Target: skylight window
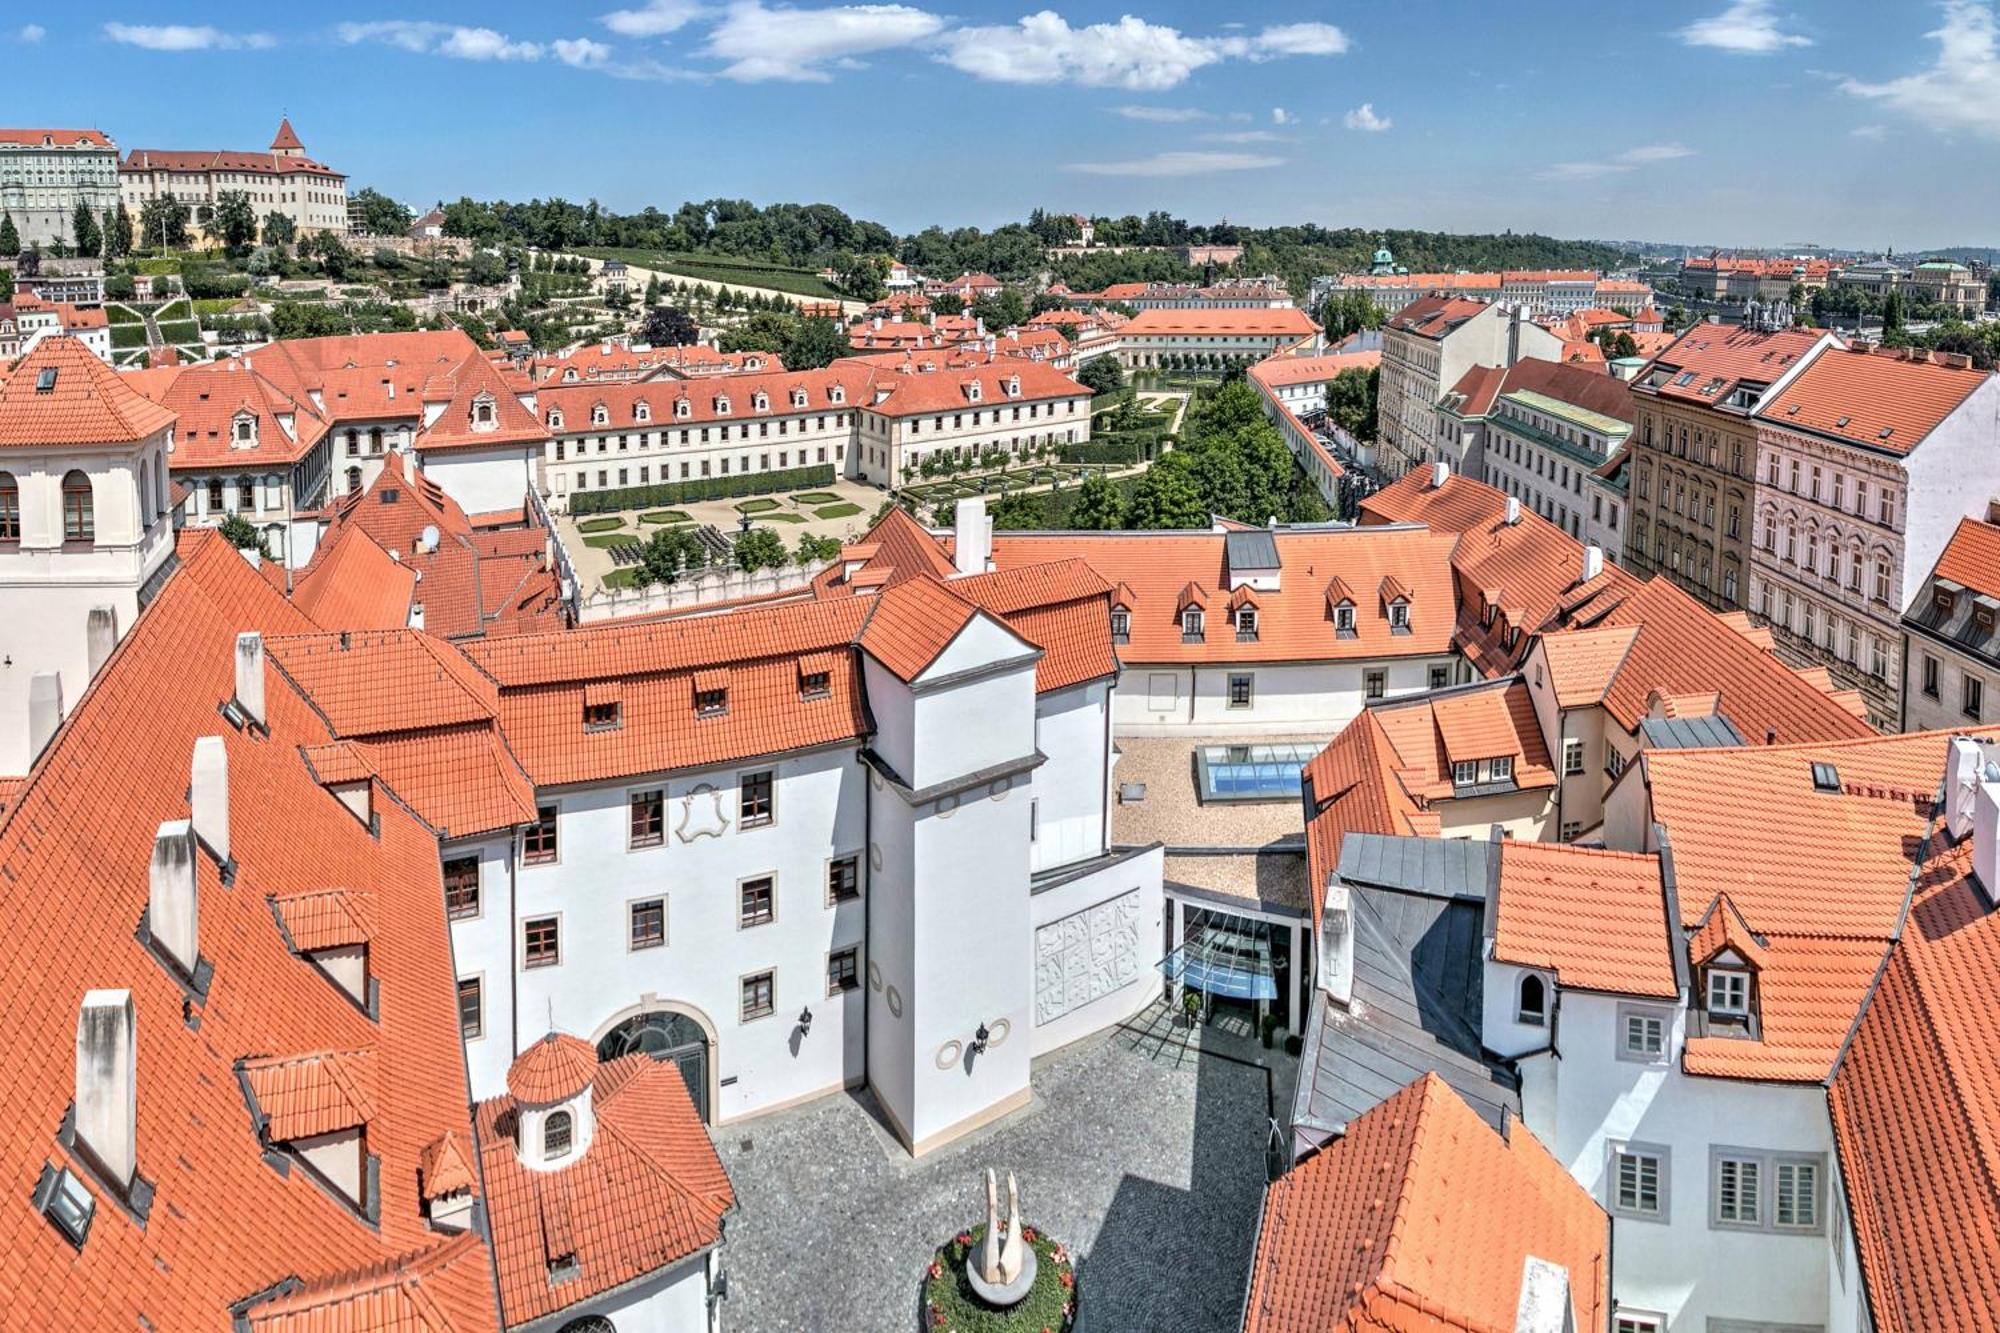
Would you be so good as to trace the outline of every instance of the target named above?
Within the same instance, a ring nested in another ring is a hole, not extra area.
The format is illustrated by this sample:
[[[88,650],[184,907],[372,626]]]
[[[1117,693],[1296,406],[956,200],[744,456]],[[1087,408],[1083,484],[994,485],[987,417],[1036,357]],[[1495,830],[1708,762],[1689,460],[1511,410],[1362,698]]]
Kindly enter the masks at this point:
[[[44,367],[38,370],[35,391],[44,394],[53,392],[57,382],[59,367]]]
[[[1841,790],[1841,782],[1836,766],[1830,763],[1814,762],[1812,766],[1812,777],[1815,790],[1825,792],[1837,792]]]
[[[77,1248],[82,1249],[94,1212],[94,1198],[78,1177],[67,1168],[48,1164],[44,1168],[34,1194],[35,1207]]]
[[[1852,419],[1850,416],[1842,416],[1837,419],[1836,424],[1836,428],[1846,428]]]

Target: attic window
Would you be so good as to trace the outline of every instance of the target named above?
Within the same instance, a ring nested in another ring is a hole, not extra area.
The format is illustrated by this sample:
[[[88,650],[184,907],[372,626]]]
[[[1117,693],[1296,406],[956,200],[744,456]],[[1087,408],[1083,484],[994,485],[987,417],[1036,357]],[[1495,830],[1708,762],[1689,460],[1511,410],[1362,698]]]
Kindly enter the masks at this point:
[[[691,413],[691,404],[683,397],[675,402],[674,413],[675,418],[687,418]]]
[[[560,409],[551,408],[548,417],[549,428],[553,431],[559,431],[563,429],[564,418]]]
[[[1410,627],[1408,602],[1398,599],[1389,605],[1389,620],[1392,632],[1407,633]]]
[[[808,402],[807,395],[803,389],[795,389],[791,396],[792,406],[802,408],[806,407]]]
[[[724,673],[705,671],[696,674],[694,681],[694,699],[696,715],[700,717],[720,716],[727,712],[728,699],[727,678]]]
[[[1258,612],[1253,606],[1243,606],[1236,612],[1236,628],[1238,641],[1253,642],[1258,639]]]
[[[1814,762],[1811,767],[1814,790],[1824,792],[1839,792],[1842,788],[1841,782],[1836,766],[1830,763]]]
[[[1191,606],[1183,610],[1181,617],[1182,633],[1184,642],[1201,642],[1204,637],[1204,612],[1198,607]]]
[[[844,387],[836,384],[830,388],[829,393],[830,401],[836,404],[842,404],[845,400],[845,396]]]
[[[1695,372],[1687,371],[1682,373],[1674,379],[1673,384],[1676,386],[1685,386],[1692,383],[1695,378]]]
[[[717,415],[728,415],[731,411],[730,400],[725,396],[717,396],[714,400],[714,409]]]
[[[563,1110],[551,1111],[545,1120],[543,1128],[544,1146],[544,1158],[552,1160],[566,1156],[573,1150],[573,1118],[570,1112]]]
[[[760,391],[753,397],[753,409],[759,412],[768,411],[770,405],[768,395]]]
[[[1747,1020],[1750,1012],[1749,997],[1749,974],[1742,969],[1717,967],[1709,970],[1706,981],[1706,1010],[1711,1018],[1740,1021]]]
[[[393,487],[385,487],[378,494],[380,503],[385,505],[398,503],[400,499],[400,491]]]
[[[1878,434],[1878,439],[1885,440],[1889,439],[1893,435],[1894,427],[1885,426]]]
[[[642,400],[635,404],[633,411],[635,421],[642,423],[650,421],[650,408],[648,403]]]
[[[1937,588],[1934,593],[1934,601],[1937,608],[1941,613],[1948,615],[1952,613],[1955,607],[1955,596],[1952,591],[1944,588]]]
[[[1115,643],[1129,643],[1130,611],[1123,607],[1114,607],[1110,614],[1110,630]]]
[[[621,725],[622,717],[622,705],[618,702],[586,702],[583,709],[583,723],[586,731],[598,731],[614,729]]]
[[[594,405],[591,412],[591,424],[599,426],[608,424],[609,414],[606,405],[600,402]]]
[[[36,382],[35,392],[39,394],[45,394],[53,392],[57,382],[59,367],[44,367],[38,370]]]
[[[495,422],[495,403],[491,397],[482,395],[474,401],[472,408],[472,420],[475,426],[492,426]]]
[[[1355,606],[1350,602],[1343,601],[1335,607],[1335,626],[1337,635],[1344,637],[1352,637],[1357,633],[1356,627]]]
[[[1852,419],[1850,416],[1840,416],[1836,422],[1836,428],[1846,428]]]
[[[82,1248],[94,1214],[94,1198],[78,1177],[66,1167],[46,1163],[33,1195],[34,1205],[76,1249]]]

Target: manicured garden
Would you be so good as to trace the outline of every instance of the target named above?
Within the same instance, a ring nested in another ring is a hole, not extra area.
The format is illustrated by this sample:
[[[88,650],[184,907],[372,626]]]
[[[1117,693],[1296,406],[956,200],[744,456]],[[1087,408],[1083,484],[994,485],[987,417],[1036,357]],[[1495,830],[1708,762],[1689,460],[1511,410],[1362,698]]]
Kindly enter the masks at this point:
[[[864,512],[860,505],[847,502],[839,502],[814,508],[814,517],[824,520],[833,520],[850,517]]]
[[[1037,1263],[1033,1286],[1019,1303],[1005,1310],[994,1310],[979,1299],[966,1272],[966,1259],[982,1242],[987,1228],[982,1224],[961,1232],[937,1250],[924,1276],[923,1297],[926,1327],[956,1333],[1063,1333],[1073,1327],[1077,1307],[1076,1274],[1069,1251],[1031,1226],[1023,1225],[1020,1237],[1035,1251]]]
[[[743,514],[756,515],[779,509],[781,505],[778,500],[769,498],[754,498],[739,502],[733,507]]]
[[[596,259],[619,259],[635,267],[709,283],[765,288],[814,299],[840,299],[843,295],[812,270],[736,256],[716,256],[697,253],[623,249],[583,248],[578,252]]]
[[[833,504],[841,500],[838,495],[830,492],[820,491],[811,491],[792,495],[791,500],[796,504],[804,506],[816,506]]]
[[[668,509],[648,511],[639,514],[639,521],[644,524],[663,525],[687,523],[692,521],[691,515],[681,510]]]
[[[624,527],[624,519],[615,515],[580,519],[576,525],[580,533],[601,533],[614,531]]]

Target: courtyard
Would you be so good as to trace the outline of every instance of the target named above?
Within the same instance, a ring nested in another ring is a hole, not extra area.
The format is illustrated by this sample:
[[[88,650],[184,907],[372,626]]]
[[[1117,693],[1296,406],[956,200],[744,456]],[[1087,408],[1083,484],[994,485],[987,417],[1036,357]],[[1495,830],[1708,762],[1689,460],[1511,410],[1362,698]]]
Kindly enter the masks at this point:
[[[837,1096],[712,1132],[739,1199],[722,1252],[730,1281],[723,1326],[762,1333],[831,1329],[917,1330],[920,1279],[936,1245],[983,1216],[982,1170],[1014,1171],[1019,1181],[1023,1220],[1068,1246],[1076,1257],[1082,1333],[1142,1329],[1194,1333],[1236,1329],[1264,1188],[1271,1117],[1289,1107],[1296,1061],[1280,1048],[1267,1050],[1224,1021],[1202,1030],[1202,1053],[1157,1005],[1144,1016],[1035,1061],[1032,1105],[960,1141],[913,1161],[871,1112],[866,1093]]]

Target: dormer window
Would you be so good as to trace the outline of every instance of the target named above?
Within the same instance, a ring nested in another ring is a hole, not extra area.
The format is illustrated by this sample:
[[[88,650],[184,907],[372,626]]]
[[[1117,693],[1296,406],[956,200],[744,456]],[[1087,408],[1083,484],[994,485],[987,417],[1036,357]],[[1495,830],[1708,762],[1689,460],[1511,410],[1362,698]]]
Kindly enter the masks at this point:
[[[1397,633],[1406,633],[1410,630],[1409,607],[1407,602],[1399,599],[1391,603],[1388,609],[1391,631]]]
[[[1495,781],[1511,781],[1513,777],[1513,768],[1514,762],[1512,756],[1503,756],[1492,759],[1489,765],[1491,778]]]
[[[548,415],[548,425],[550,430],[560,432],[564,427],[564,416],[560,409],[551,408]]]
[[[600,731],[614,729],[620,726],[622,718],[622,705],[617,702],[587,702],[584,706],[583,717],[585,731]]]
[[[1006,392],[1009,397],[1019,397],[1021,392],[1019,376],[1010,376],[1006,381]]]
[[[240,448],[254,447],[257,443],[257,423],[254,416],[244,413],[234,419],[232,427],[232,446]]]
[[[635,421],[639,423],[650,422],[650,405],[642,400],[635,403],[633,411]]]
[[[1705,993],[1705,1007],[1710,1018],[1739,1023],[1747,1022],[1750,1012],[1748,972],[1741,969],[1716,967],[1708,970]]]
[[[1122,644],[1129,642],[1130,612],[1122,606],[1113,608],[1110,614],[1110,628],[1114,642]]]
[[[982,397],[982,387],[979,380],[974,379],[967,382],[966,390],[968,401],[979,402]]]
[[[694,681],[694,700],[696,715],[700,717],[711,717],[726,714],[728,706],[728,690],[726,673],[705,670],[697,674]]]
[[[837,384],[830,387],[829,394],[830,401],[835,404],[843,404],[845,400],[845,392],[843,386]]]
[[[730,400],[725,396],[718,395],[714,400],[714,410],[718,416],[725,416],[730,414],[731,410]]]
[[[768,395],[760,391],[753,396],[753,410],[760,412],[768,411],[770,406]]]
[[[1351,602],[1342,602],[1335,607],[1334,616],[1336,633],[1342,637],[1353,637],[1357,634],[1356,621],[1356,609]]]
[[[1184,642],[1201,642],[1204,637],[1204,613],[1200,608],[1191,606],[1183,610],[1181,617],[1182,631]]]
[[[674,407],[674,416],[678,419],[685,419],[691,415],[691,405],[686,398],[676,400]]]
[[[791,399],[792,405],[796,408],[804,408],[808,406],[808,397],[804,389],[796,389],[792,392]]]
[[[1952,614],[1955,608],[1955,595],[1951,590],[1940,587],[1934,591],[1934,603],[1938,611],[1945,616]]]
[[[543,1156],[546,1161],[565,1157],[573,1150],[574,1122],[572,1114],[564,1109],[549,1112],[543,1122]]]
[[[1258,612],[1253,606],[1243,606],[1236,612],[1236,623],[1237,637],[1239,641],[1255,641],[1258,637]]]
[[[1547,983],[1538,975],[1531,973],[1521,977],[1517,993],[1517,1021],[1524,1025],[1542,1027],[1547,1024]]]
[[[1464,760],[1453,762],[1453,782],[1455,786],[1469,786],[1475,783],[1477,776],[1477,761]]]
[[[472,407],[472,422],[475,428],[492,428],[496,423],[496,402],[489,394],[482,394],[474,400]]]

